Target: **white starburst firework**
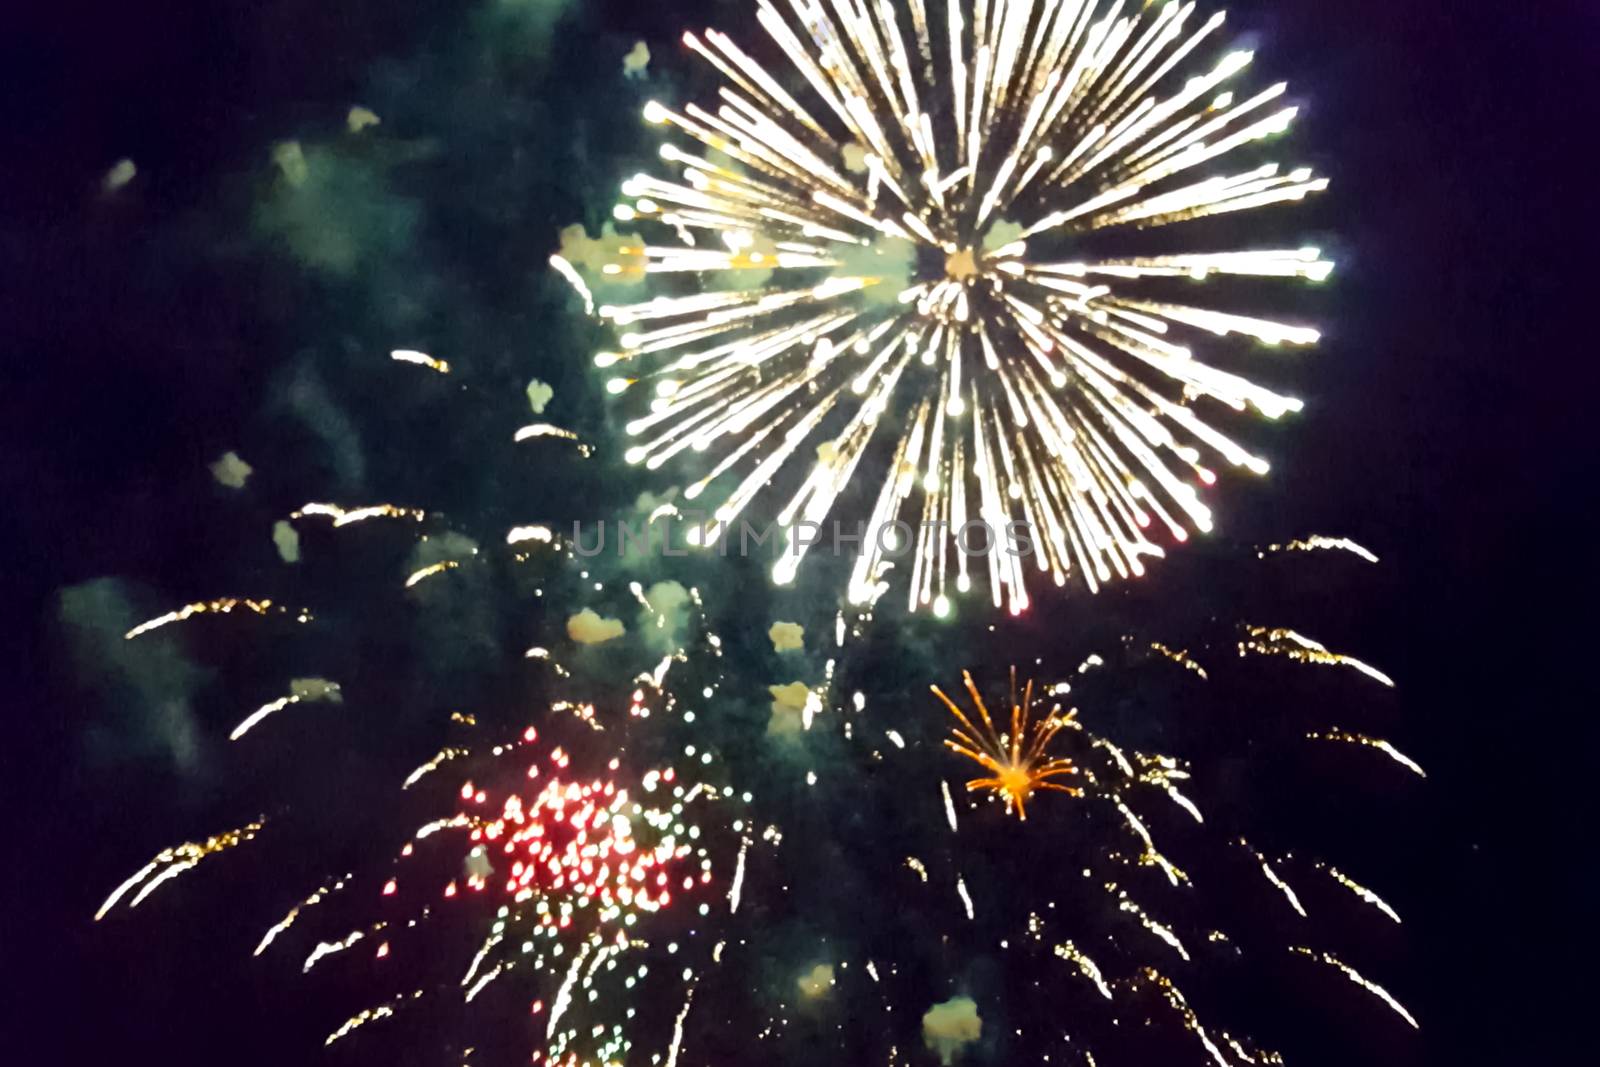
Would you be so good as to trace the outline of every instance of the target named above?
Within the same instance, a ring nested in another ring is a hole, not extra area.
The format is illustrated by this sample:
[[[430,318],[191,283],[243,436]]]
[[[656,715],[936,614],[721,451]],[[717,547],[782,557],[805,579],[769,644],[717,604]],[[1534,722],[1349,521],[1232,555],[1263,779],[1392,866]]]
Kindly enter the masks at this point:
[[[1218,36],[1222,14],[1201,23],[1194,2],[1135,5],[1084,0],[987,0],[930,11],[924,0],[787,0],[788,11],[758,0],[758,19],[794,70],[776,74],[715,30],[683,39],[724,77],[716,108],[647,106],[646,117],[700,143],[660,149],[682,178],[632,177],[616,217],[664,239],[623,240],[605,271],[613,276],[688,275],[699,284],[638,303],[600,308],[621,333],[619,350],[598,355],[597,365],[620,369],[610,389],[648,388],[651,406],[630,421],[630,460],[656,468],[689,451],[710,464],[684,494],[691,501],[716,484],[713,525],[731,523],[767,490],[780,525],[823,524],[855,480],[876,491],[848,592],[860,604],[883,593],[894,557],[906,555],[910,607],[941,610],[983,570],[996,607],[1027,608],[1026,572],[1036,567],[1060,585],[1075,575],[1091,589],[1144,571],[1143,557],[1163,554],[1151,530],[1178,541],[1212,526],[1198,489],[1214,482],[1213,462],[1264,473],[1268,465],[1207,421],[1220,406],[1276,418],[1301,404],[1191,354],[1194,340],[1236,335],[1269,345],[1314,343],[1315,330],[1187,304],[1174,288],[1223,276],[1322,280],[1333,267],[1312,248],[1109,255],[1115,235],[1299,200],[1327,185],[1309,171],[1249,160],[1218,172],[1226,157],[1287,129],[1296,109],[1282,106],[1284,84],[1237,97],[1231,89],[1252,58],[1239,50],[1187,73]],[[986,534],[957,535],[975,521],[994,533],[1025,522],[1034,556],[982,551]],[[777,582],[792,580],[806,549],[797,536],[773,571]],[[899,546],[882,532],[899,521],[916,531]]]

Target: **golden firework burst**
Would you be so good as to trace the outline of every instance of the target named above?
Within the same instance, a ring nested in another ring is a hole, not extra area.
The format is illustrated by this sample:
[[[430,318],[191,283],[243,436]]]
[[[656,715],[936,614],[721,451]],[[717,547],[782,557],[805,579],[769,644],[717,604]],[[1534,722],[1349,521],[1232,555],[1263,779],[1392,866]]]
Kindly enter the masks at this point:
[[[1014,808],[1019,819],[1026,820],[1025,802],[1035,790],[1053,790],[1081,796],[1082,790],[1046,780],[1079,772],[1071,759],[1050,757],[1048,749],[1056,733],[1074,720],[1075,710],[1062,717],[1059,705],[1054,705],[1043,719],[1032,721],[1033,681],[1026,682],[1020,703],[1017,698],[1016,671],[1012,668],[1010,684],[1011,719],[1009,733],[998,730],[969,672],[963,671],[964,683],[981,719],[981,730],[937,685],[930,687],[961,725],[952,729],[952,737],[945,740],[946,747],[994,772],[992,776],[972,779],[966,783],[969,791],[988,789],[1002,797],[1009,814]]]
[[[596,311],[617,329],[617,346],[595,356],[613,394],[632,393],[627,460],[655,470],[672,461],[693,473],[682,499],[710,501],[696,544],[713,544],[748,512],[792,529],[772,579],[791,584],[813,539],[792,532],[854,517],[876,531],[903,521],[915,536],[863,540],[846,590],[853,604],[870,604],[903,578],[909,609],[948,613],[956,597],[986,581],[993,605],[1020,614],[1031,603],[1024,560],[995,551],[970,564],[961,529],[1025,527],[1048,580],[1097,588],[1146,573],[1146,561],[1214,525],[1204,495],[1227,467],[1265,474],[1269,463],[1230,437],[1222,420],[1250,411],[1272,420],[1301,409],[1301,401],[1256,382],[1244,354],[1317,342],[1312,327],[1234,313],[1253,286],[1327,278],[1334,267],[1316,248],[1278,242],[1267,210],[1303,200],[1328,186],[1311,168],[1255,159],[1297,116],[1283,84],[1247,89],[1252,52],[1235,48],[1208,59],[1224,16],[1200,17],[1197,3],[1011,2],[901,5],[758,0],[754,19],[771,38],[767,61],[714,29],[683,40],[724,79],[713,105],[648,103],[644,118],[664,130],[663,175],[639,172],[624,183],[612,233],[591,263],[551,262],[595,306],[578,266],[612,294]],[[1239,211],[1257,219],[1240,249],[1215,248],[1192,222]]]

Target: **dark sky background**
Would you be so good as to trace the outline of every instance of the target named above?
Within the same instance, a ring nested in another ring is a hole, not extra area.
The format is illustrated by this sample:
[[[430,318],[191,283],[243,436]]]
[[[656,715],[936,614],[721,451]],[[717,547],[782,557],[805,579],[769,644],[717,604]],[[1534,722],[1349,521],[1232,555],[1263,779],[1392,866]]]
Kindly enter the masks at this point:
[[[1413,887],[1411,1004],[1426,1021],[1417,1061],[1533,1064],[1588,1045],[1593,890],[1582,884],[1591,834],[1593,555],[1586,538],[1595,514],[1594,133],[1599,130],[1600,10],[1577,3],[1444,3],[1437,0],[1253,1],[1230,4],[1231,25],[1257,41],[1261,82],[1282,75],[1308,107],[1296,143],[1335,183],[1314,217],[1341,266],[1328,295],[1325,338],[1299,382],[1309,410],[1276,437],[1273,479],[1219,494],[1226,535],[1240,543],[1311,531],[1350,535],[1383,556],[1383,577],[1353,616],[1358,647],[1400,681],[1408,750],[1431,772],[1421,809],[1396,815],[1428,868]],[[204,464],[261,426],[260,399],[304,339],[281,327],[306,300],[335,303],[227,248],[211,219],[240,211],[270,143],[341,116],[455,26],[457,11],[370,1],[116,4],[9,4],[0,22],[0,577],[14,663],[1,691],[7,856],[0,877],[1,1057],[9,1062],[257,1062],[249,1047],[282,1004],[246,1003],[187,1034],[179,1028],[186,996],[221,1011],[162,957],[160,937],[107,947],[87,918],[108,885],[165,839],[162,777],[102,772],[83,755],[83,713],[50,625],[56,589],[109,573],[184,592],[233,544],[206,507]],[[734,3],[591,4],[552,62],[572,71],[574,99],[553,95],[526,125],[533,188],[497,190],[486,176],[475,194],[507,197],[505,215],[482,232],[484,256],[547,243],[631,168],[624,135],[570,109],[635,37],[650,41],[656,72],[687,65],[671,42],[683,27],[707,22],[748,35]],[[128,197],[101,198],[100,177],[124,155],[140,166]],[[474,314],[504,327],[517,292],[479,294]],[[185,241],[218,243],[221,253],[186,264],[172,258]],[[473,283],[441,266],[433,297]],[[446,488],[453,472],[442,466],[423,475]]]

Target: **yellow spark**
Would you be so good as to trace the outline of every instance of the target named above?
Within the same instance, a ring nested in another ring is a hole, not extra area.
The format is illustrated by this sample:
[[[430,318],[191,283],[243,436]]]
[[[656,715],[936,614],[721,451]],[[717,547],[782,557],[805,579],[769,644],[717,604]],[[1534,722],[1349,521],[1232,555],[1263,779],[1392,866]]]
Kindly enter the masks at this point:
[[[1200,664],[1190,657],[1187,651],[1174,650],[1159,642],[1152,642],[1150,648],[1170,660],[1197,674],[1201,679],[1207,679],[1208,675]]]
[[[1141,969],[1139,980],[1154,984],[1161,992],[1169,1005],[1179,1015],[1187,1029],[1196,1036],[1217,1067],[1231,1067],[1219,1048],[1181,992],[1170,980],[1153,968]]]
[[[715,107],[646,105],[643,117],[670,138],[659,153],[669,173],[633,175],[614,214],[643,231],[605,270],[622,275],[685,274],[702,282],[598,313],[618,330],[616,350],[597,354],[598,367],[629,366],[607,389],[645,397],[629,423],[629,460],[655,470],[678,457],[698,457],[705,474],[685,492],[690,500],[723,479],[717,521],[727,525],[762,498],[783,521],[823,524],[864,480],[871,510],[847,591],[853,604],[869,605],[901,578],[911,611],[957,612],[954,598],[985,582],[994,605],[1018,614],[1029,606],[1028,575],[1059,585],[1072,578],[1091,590],[1145,573],[1146,561],[1213,523],[1199,495],[1225,466],[1262,474],[1268,467],[1210,421],[1223,408],[1277,419],[1302,405],[1200,357],[1220,342],[1299,347],[1319,340],[1315,328],[1169,301],[1162,279],[1259,286],[1326,279],[1334,266],[1315,248],[1273,248],[1070,259],[1085,236],[1116,228],[1143,229],[1301,200],[1328,185],[1308,169],[1266,163],[1228,174],[1226,160],[1284,134],[1296,116],[1281,83],[1254,94],[1241,90],[1250,52],[1203,56],[1221,19],[1185,26],[1192,5],[1017,1],[949,12],[949,41],[935,60],[926,11],[914,0],[908,27],[891,4],[761,5],[756,21],[772,37],[786,69],[768,69],[719,31],[684,38],[724,81]],[[1002,538],[1022,524],[1034,560],[995,549],[968,556],[976,523]],[[793,580],[807,549],[801,545],[773,571],[780,584]],[[557,257],[551,264],[590,299],[574,267]],[[907,521],[910,537],[873,536]]]
[[[551,712],[567,712],[596,732],[604,732],[604,726],[596,718],[596,710],[593,704],[564,701],[558,701],[550,705]]]

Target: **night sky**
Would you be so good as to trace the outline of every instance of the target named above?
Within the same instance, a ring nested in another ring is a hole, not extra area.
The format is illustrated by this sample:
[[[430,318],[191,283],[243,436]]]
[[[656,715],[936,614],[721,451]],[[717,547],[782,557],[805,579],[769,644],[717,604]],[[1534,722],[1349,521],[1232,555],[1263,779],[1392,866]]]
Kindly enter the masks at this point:
[[[574,473],[490,462],[507,407],[532,373],[551,382],[605,449],[604,402],[582,358],[591,339],[547,280],[530,280],[568,223],[598,220],[651,147],[633,119],[645,92],[693,90],[677,33],[706,24],[752,38],[742,2],[583,3],[539,64],[457,42],[485,31],[466,6],[293,0],[115,6],[74,1],[9,10],[0,20],[0,492],[0,572],[14,664],[4,688],[7,855],[0,877],[3,1059],[18,1063],[308,1063],[320,1042],[294,979],[250,970],[250,936],[282,909],[254,899],[248,867],[191,892],[192,906],[96,927],[89,919],[106,892],[159,847],[218,822],[203,815],[228,778],[125,746],[60,634],[57,591],[102,576],[123,577],[160,605],[233,590],[276,565],[264,529],[306,499],[415,497],[479,530],[504,529],[531,499],[564,519],[585,499],[629,500],[646,482],[590,487]],[[1322,575],[1297,588],[1325,622],[1305,628],[1395,676],[1391,735],[1430,772],[1425,788],[1360,801],[1392,822],[1378,860],[1408,921],[1393,986],[1423,1022],[1422,1033],[1331,1039],[1343,1063],[1541,1063],[1583,1045],[1593,890],[1584,885],[1595,695],[1588,645],[1594,591],[1585,536],[1594,495],[1591,168],[1600,64],[1600,11],[1573,2],[1503,5],[1407,0],[1235,0],[1228,25],[1256,46],[1259,85],[1285,77],[1303,108],[1295,150],[1334,183],[1300,220],[1340,265],[1314,309],[1324,339],[1293,373],[1307,412],[1257,437],[1275,461],[1269,480],[1227,480],[1216,496],[1219,532],[1157,567],[1137,592],[1047,605],[1018,629],[962,631],[973,661],[1003,665],[1013,645],[1046,656],[1068,635],[1099,641],[1129,619],[1203,619],[1272,602],[1237,565],[1247,547],[1314,532],[1355,538],[1383,559],[1352,582]],[[313,277],[274,252],[259,208],[275,142],[336,132],[350,104],[372,105],[400,148],[363,164],[436,191],[416,217],[401,199],[370,223],[387,240],[340,277]],[[349,354],[404,346],[413,337],[467,365],[458,393],[363,378]],[[354,609],[345,655],[366,662],[373,690],[402,705],[415,647]],[[314,389],[339,398],[363,447],[359,472],[329,460],[280,399]],[[236,447],[258,468],[247,503],[216,487],[205,465]],[[639,38],[654,52],[649,86],[624,83],[619,57]],[[347,763],[358,778],[388,763],[382,730],[340,738],[372,749]],[[924,686],[934,638],[886,674]],[[126,156],[139,176],[115,197],[101,194],[101,177]],[[357,596],[369,573],[322,573],[331,595]],[[257,653],[218,656],[218,674],[265,672]],[[420,685],[487,689],[432,668]],[[1312,1025],[1362,1027],[1375,1016],[1333,1013]]]

